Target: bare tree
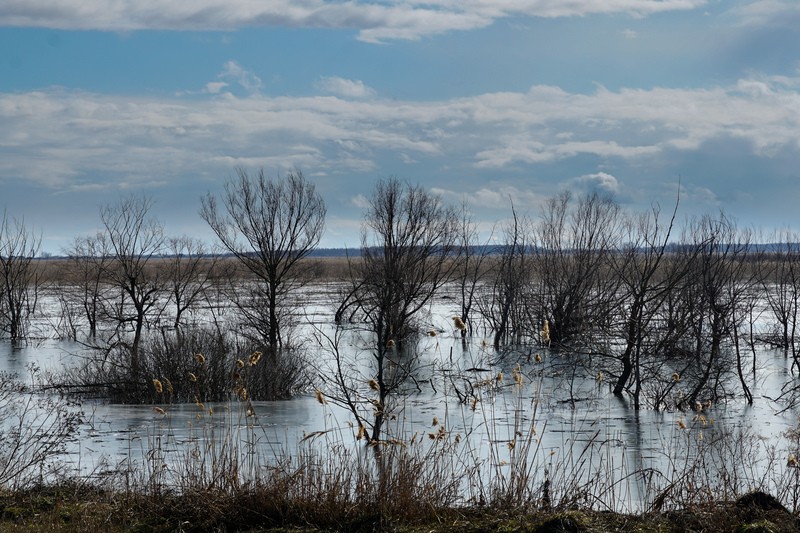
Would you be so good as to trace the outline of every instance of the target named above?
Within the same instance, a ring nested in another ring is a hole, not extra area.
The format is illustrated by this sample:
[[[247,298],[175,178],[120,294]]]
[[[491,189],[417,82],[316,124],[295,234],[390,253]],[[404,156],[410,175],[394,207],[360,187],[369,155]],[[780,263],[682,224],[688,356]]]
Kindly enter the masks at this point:
[[[283,328],[290,310],[285,301],[288,292],[304,283],[302,272],[302,261],[318,244],[323,233],[326,211],[324,201],[299,170],[289,171],[284,180],[268,180],[261,169],[253,180],[243,168],[236,169],[238,178],[227,183],[220,208],[215,197],[209,194],[203,199],[200,214],[217,236],[223,247],[235,256],[261,282],[248,299],[238,301],[239,308],[252,328],[256,330],[274,354],[285,343]]]
[[[218,256],[206,253],[203,242],[197,239],[186,236],[167,238],[166,249],[170,256],[168,260],[168,274],[166,283],[171,293],[171,301],[175,306],[174,328],[180,327],[183,314],[198,304],[203,297],[206,290],[212,283]]]
[[[538,307],[543,314],[542,321],[549,320],[549,337],[554,347],[561,346],[596,327],[606,318],[610,316],[610,308],[613,304],[618,280],[607,275],[609,256],[616,250],[619,234],[617,230],[619,207],[610,196],[594,193],[578,198],[576,205],[572,207],[573,195],[568,191],[551,198],[547,203],[538,229],[535,265],[537,281],[541,284],[538,294],[540,301]]]
[[[357,303],[374,345],[371,349],[374,375],[365,380],[376,397],[370,403],[368,412],[359,408],[358,393],[352,386],[346,386],[351,380],[343,374],[349,370],[338,359],[337,368],[340,402],[349,407],[361,427],[371,427],[371,442],[380,441],[384,422],[392,415],[389,401],[411,374],[414,364],[413,338],[418,329],[414,319],[451,276],[457,263],[458,217],[453,209],[443,206],[439,198],[418,186],[412,186],[395,179],[377,182],[363,224],[361,258],[351,262],[352,282]]]
[[[159,221],[151,217],[152,198],[132,195],[120,199],[118,203],[101,207],[100,214],[112,260],[105,264],[104,279],[119,292],[119,298],[111,312],[119,330],[131,324],[134,336],[130,342],[122,341],[128,347],[130,355],[130,376],[133,382],[138,382],[141,370],[139,349],[148,314],[155,308],[159,294],[164,287],[156,269],[148,267],[153,257],[162,253],[164,240],[163,227]]]
[[[800,236],[786,230],[778,238],[780,248],[769,256],[770,261],[764,263],[767,267],[763,279],[763,293],[766,298],[768,306],[778,325],[778,332],[771,340],[783,349],[786,356],[791,353],[793,358],[792,371],[796,368],[800,369],[795,342],[798,325],[798,313],[800,309],[800,258]]]
[[[689,384],[689,392],[680,404],[692,407],[702,397],[707,400],[717,400],[720,394],[719,386],[731,367],[724,358],[733,330],[733,325],[740,319],[737,315],[741,308],[741,299],[744,295],[740,281],[743,276],[750,247],[750,235],[746,232],[740,232],[733,221],[722,212],[717,219],[707,215],[693,221],[687,228],[684,251],[692,255],[687,296],[683,303],[690,309],[691,332],[692,380]]]
[[[475,328],[470,319],[475,306],[479,283],[486,277],[491,249],[487,244],[479,242],[476,224],[472,220],[465,202],[461,208],[458,230],[459,261],[454,277],[457,283],[460,305],[459,318],[460,322],[455,322],[464,342],[468,334],[472,334]]]
[[[14,341],[24,338],[27,333],[29,318],[35,307],[37,291],[37,275],[38,265],[34,260],[39,250],[41,240],[30,231],[22,220],[10,219],[4,210],[0,224],[0,328]]]
[[[510,340],[519,341],[523,334],[530,331],[526,309],[526,305],[531,283],[531,233],[528,219],[518,215],[512,204],[512,218],[503,229],[504,239],[499,257],[495,261],[491,291],[480,302],[481,313],[493,334],[493,344],[496,349]]]
[[[96,337],[99,323],[104,315],[104,308],[106,284],[104,280],[104,276],[112,259],[112,255],[107,234],[99,231],[96,235],[75,238],[72,245],[66,252],[69,259],[67,274],[69,285],[66,290],[67,305],[77,305],[86,321],[89,330],[88,334],[92,338]]]
[[[671,269],[663,264],[668,261],[668,247],[674,225],[678,202],[665,224],[661,219],[659,206],[654,207],[651,212],[631,215],[624,220],[623,227],[626,242],[617,253],[610,255],[612,272],[620,281],[619,301],[612,336],[618,337],[623,341],[621,353],[615,357],[621,365],[620,372],[608,372],[616,377],[613,392],[618,395],[630,389],[634,403],[634,409],[640,409],[644,376],[643,362],[649,356],[658,366],[666,361],[665,347],[678,332],[659,322],[660,313],[667,297],[683,279],[686,269]]]

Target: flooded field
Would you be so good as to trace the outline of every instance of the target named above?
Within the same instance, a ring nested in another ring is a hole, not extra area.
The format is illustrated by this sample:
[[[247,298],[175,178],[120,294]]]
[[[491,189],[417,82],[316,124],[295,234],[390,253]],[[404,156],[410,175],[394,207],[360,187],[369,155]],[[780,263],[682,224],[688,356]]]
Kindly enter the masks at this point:
[[[634,411],[624,399],[611,393],[611,385],[589,367],[574,365],[574,354],[529,349],[497,352],[479,335],[464,343],[452,326],[450,301],[443,297],[425,309],[425,322],[436,335],[420,337],[417,370],[393,406],[386,433],[403,446],[434,447],[453,446],[453,469],[479,466],[478,478],[490,484],[522,467],[536,485],[552,479],[589,483],[602,476],[608,483],[597,502],[599,506],[640,510],[652,504],[653,489],[703,454],[705,477],[740,475],[741,489],[775,487],[785,484],[787,456],[795,449],[785,433],[797,425],[797,413],[772,400],[791,379],[789,361],[782,352],[761,349],[752,407],[735,400],[706,406],[700,411]],[[325,395],[325,374],[332,371],[331,351],[316,341],[315,332],[333,330],[330,287],[310,287],[302,300],[305,311],[295,333],[303,342],[311,373],[308,391],[286,401],[252,401],[252,414],[240,400],[201,404],[163,403],[120,405],[98,400],[81,401],[84,420],[62,459],[68,470],[81,476],[98,478],[118,472],[149,479],[155,476],[164,482],[177,481],[187,460],[212,457],[235,446],[243,465],[242,477],[284,458],[345,448],[359,454],[362,448],[350,412],[332,400],[321,404],[315,388]],[[29,364],[38,365],[41,375],[56,375],[89,354],[79,342],[52,339],[52,316],[43,316],[35,326],[39,338],[20,345],[0,344],[0,368],[26,379]],[[369,343],[355,327],[345,332],[341,345],[353,353],[347,358],[356,365]],[[469,483],[465,483],[465,501],[469,501]],[[473,401],[463,401],[468,388]]]

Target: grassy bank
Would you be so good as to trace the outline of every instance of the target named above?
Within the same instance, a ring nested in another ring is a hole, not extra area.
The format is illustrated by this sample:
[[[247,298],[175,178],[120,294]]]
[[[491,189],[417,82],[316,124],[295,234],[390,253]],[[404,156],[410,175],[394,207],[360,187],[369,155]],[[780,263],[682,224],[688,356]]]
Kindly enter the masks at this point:
[[[770,499],[754,502],[722,502],[688,507],[667,512],[632,515],[576,509],[533,510],[528,508],[471,507],[467,508],[419,508],[416,512],[386,515],[373,508],[332,509],[323,502],[316,506],[307,502],[291,502],[259,489],[245,490],[235,494],[200,492],[181,495],[167,494],[150,495],[110,491],[83,484],[63,484],[0,494],[0,531],[147,532],[186,531],[402,531],[414,532],[433,531],[509,531],[554,532],[580,531],[663,532],[701,531],[710,532],[779,532],[800,531],[800,521],[797,516],[782,508],[771,508]]]

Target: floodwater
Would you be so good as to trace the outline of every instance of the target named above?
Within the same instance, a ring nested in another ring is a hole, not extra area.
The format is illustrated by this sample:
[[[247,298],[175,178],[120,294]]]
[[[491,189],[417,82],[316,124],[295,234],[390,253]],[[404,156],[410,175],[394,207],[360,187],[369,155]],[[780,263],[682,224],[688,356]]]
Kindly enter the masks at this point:
[[[778,485],[790,446],[784,434],[797,424],[796,411],[779,412],[784,407],[770,400],[791,377],[786,359],[778,352],[762,351],[754,406],[735,401],[709,407],[700,418],[696,413],[636,411],[611,393],[609,384],[592,376],[568,373],[558,355],[542,352],[542,363],[529,362],[524,354],[497,354],[479,337],[465,345],[452,329],[453,302],[443,299],[428,307],[424,321],[439,334],[420,340],[420,372],[416,374],[417,382],[392,409],[396,417],[387,427],[388,433],[406,442],[424,442],[426,447],[438,445],[432,437],[444,426],[449,442],[460,440],[461,451],[494,475],[520,466],[524,454],[529,455],[527,467],[539,478],[606,476],[617,481],[605,505],[633,509],[646,507],[649,478],[635,473],[656,472],[665,480],[723,434],[730,456],[721,461],[747,459],[747,476]],[[254,402],[255,416],[248,417],[241,403],[161,405],[114,405],[95,400],[81,403],[86,419],[62,460],[74,472],[91,478],[125,470],[144,479],[158,471],[177,471],[195,449],[209,453],[232,443],[257,456],[260,465],[276,458],[297,454],[304,446],[323,452],[332,445],[358,446],[350,413],[330,402],[320,406],[312,391],[288,401]],[[81,344],[49,338],[53,317],[43,317],[35,326],[39,339],[17,346],[0,342],[0,368],[26,379],[28,365],[35,364],[43,372],[56,372],[77,362],[84,352]],[[326,372],[330,356],[324,347],[314,346],[311,327],[331,328],[332,311],[324,297],[306,299],[306,322],[301,327],[320,372]],[[477,403],[460,403],[455,387],[466,387],[465,377],[476,389]],[[342,345],[357,352],[366,342],[354,330]],[[523,378],[519,383],[513,377],[517,362]],[[154,407],[163,408],[166,414],[157,413]]]

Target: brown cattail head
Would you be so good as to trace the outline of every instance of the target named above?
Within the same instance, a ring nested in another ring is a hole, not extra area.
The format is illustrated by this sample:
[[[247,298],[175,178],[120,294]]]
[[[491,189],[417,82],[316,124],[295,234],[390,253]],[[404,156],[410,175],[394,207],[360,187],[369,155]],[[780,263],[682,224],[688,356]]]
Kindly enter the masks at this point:
[[[379,386],[378,382],[374,379],[370,379],[368,382],[369,388],[374,391],[378,391],[379,390]]]
[[[254,366],[257,365],[260,360],[262,356],[262,353],[260,351],[256,351],[251,354],[249,358],[249,362],[250,366]]]
[[[235,365],[236,363],[236,367],[240,369],[244,367],[245,365],[244,361],[240,359],[237,359]]]
[[[391,340],[388,340],[386,345],[388,349],[389,348],[394,348],[396,345],[395,341],[393,339],[389,339]]]
[[[205,356],[201,353],[197,353],[195,356],[196,361],[201,365],[203,365],[204,364],[206,360]]]
[[[154,408],[153,406],[153,411],[158,414],[163,416],[167,414],[166,413],[164,409],[160,407],[156,406]]]
[[[189,371],[188,376],[190,381],[193,382],[197,382],[197,377],[194,373],[190,372]]]
[[[322,404],[320,405],[325,405],[327,402],[321,390],[317,389],[315,391],[315,397],[318,403]]]
[[[154,379],[152,380],[155,391],[158,395],[163,393],[163,387],[162,382],[158,379]]]
[[[454,325],[455,328],[462,331],[466,329],[466,325],[460,316],[453,316],[452,318]]]

